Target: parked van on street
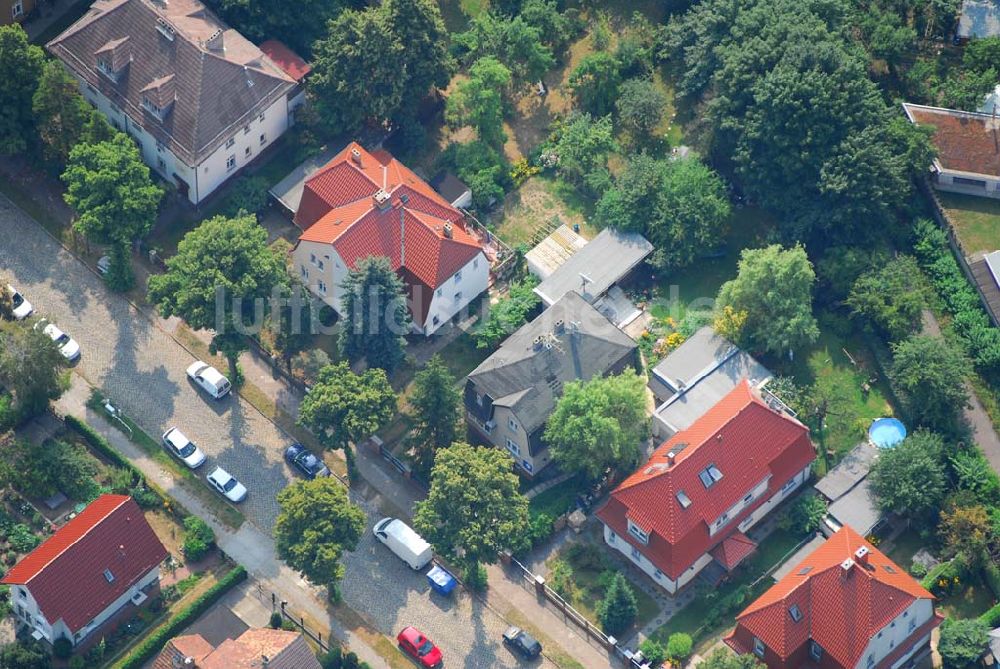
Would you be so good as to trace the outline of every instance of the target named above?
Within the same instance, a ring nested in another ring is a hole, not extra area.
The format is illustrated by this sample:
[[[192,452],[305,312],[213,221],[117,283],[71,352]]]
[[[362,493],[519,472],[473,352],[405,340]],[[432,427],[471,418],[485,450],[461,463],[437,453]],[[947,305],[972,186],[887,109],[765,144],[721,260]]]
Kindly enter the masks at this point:
[[[392,518],[384,518],[375,524],[373,531],[377,539],[384,544],[395,554],[415,570],[421,570],[431,562],[433,557],[431,545],[405,523],[401,520]]]

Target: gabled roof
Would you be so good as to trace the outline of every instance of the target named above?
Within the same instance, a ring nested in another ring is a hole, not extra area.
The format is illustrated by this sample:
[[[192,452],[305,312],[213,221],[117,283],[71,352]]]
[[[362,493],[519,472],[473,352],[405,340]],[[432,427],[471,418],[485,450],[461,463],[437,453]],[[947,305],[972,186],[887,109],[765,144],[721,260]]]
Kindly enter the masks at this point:
[[[303,230],[300,241],[332,244],[346,264],[353,268],[358,260],[371,256],[385,256],[406,279],[418,282],[433,290],[483,251],[481,243],[465,226],[463,214],[453,207],[419,177],[385,151],[369,152],[353,141],[306,181],[294,222]],[[375,195],[381,192],[387,194],[384,205],[376,204]]]
[[[247,630],[236,639],[227,639],[215,648],[199,634],[194,634],[177,637],[168,642],[152,664],[150,669],[175,669],[182,666],[185,658],[192,658],[194,662],[193,669],[272,669],[320,669],[320,664],[301,633],[289,631],[264,628]],[[263,664],[266,656],[267,664]]]
[[[541,282],[534,290],[546,305],[551,305],[570,292],[578,292],[590,303],[594,302],[653,252],[653,246],[641,234],[606,228]]]
[[[674,579],[702,555],[720,543],[736,529],[740,518],[757,506],[747,507],[740,516],[729,519],[728,529],[710,536],[710,525],[763,481],[768,480],[768,491],[758,498],[758,505],[816,458],[806,427],[792,417],[770,408],[747,382],[743,381],[687,429],[676,434],[656,449],[648,462],[627,478],[613,491],[608,502],[596,512],[599,518],[641,551],[662,571]],[[627,520],[649,534],[648,546],[633,542],[627,532]]]
[[[259,45],[260,50],[266,55],[284,72],[291,78],[297,82],[302,81],[311,70],[311,66],[300,56],[282,42],[277,40],[266,40]]]
[[[933,595],[922,587],[917,581],[849,527],[843,527],[738,616],[736,624],[762,640],[769,649],[785,660],[811,638],[840,666],[847,667],[857,666],[871,638],[918,599],[933,599]],[[747,652],[733,633],[725,640],[739,652]],[[803,616],[797,623],[789,613],[794,605]],[[863,546],[868,552],[863,559],[855,554]],[[852,561],[845,570],[845,560]]]
[[[1000,177],[1000,118],[989,114],[962,111],[905,103],[903,107],[909,119],[916,124],[935,128],[931,141],[938,153],[935,163],[939,169],[968,174],[972,177],[983,175],[994,178]]]
[[[571,292],[519,329],[501,344],[500,348],[467,376],[476,391],[489,397],[494,405],[507,406],[513,409],[526,432],[530,433],[544,423],[554,409],[565,383],[576,380],[587,380],[604,374],[637,349],[637,344],[576,293]],[[475,399],[466,396],[466,406],[475,406]]]
[[[225,24],[198,0],[96,0],[88,12],[46,46],[73,72],[127,112],[130,117],[189,165],[196,165],[251,120],[294,87],[295,81],[265,55],[261,50]],[[173,74],[174,103],[161,120],[143,108],[144,91],[151,83]],[[98,54],[112,48],[123,63],[116,83],[98,70]]]
[[[0,583],[22,585],[27,588],[50,624],[62,619],[73,633],[82,628],[166,558],[167,551],[146,521],[140,508],[130,497],[119,495],[102,495],[12,568]],[[113,577],[110,582],[106,575],[106,570]]]

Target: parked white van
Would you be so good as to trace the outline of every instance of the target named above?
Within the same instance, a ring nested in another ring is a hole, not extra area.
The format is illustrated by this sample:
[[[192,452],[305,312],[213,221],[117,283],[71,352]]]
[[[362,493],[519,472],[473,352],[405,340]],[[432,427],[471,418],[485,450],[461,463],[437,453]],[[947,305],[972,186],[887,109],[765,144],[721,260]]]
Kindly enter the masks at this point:
[[[401,520],[392,518],[384,518],[375,524],[373,531],[376,538],[384,544],[395,554],[415,570],[421,570],[429,564],[433,557],[431,545],[405,523]]]

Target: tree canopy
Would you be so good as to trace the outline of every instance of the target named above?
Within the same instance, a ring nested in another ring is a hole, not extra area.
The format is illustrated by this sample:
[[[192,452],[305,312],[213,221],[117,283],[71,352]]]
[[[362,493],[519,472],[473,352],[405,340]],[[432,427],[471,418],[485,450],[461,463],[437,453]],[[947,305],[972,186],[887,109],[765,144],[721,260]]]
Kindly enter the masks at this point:
[[[622,571],[615,571],[611,579],[604,597],[598,605],[597,614],[603,629],[607,634],[617,636],[623,633],[632,625],[638,612],[638,606],[634,591]]]
[[[640,232],[656,247],[651,262],[660,269],[679,269],[689,265],[698,258],[709,254],[718,247],[730,209],[723,182],[713,171],[694,157],[672,160],[659,160],[640,153],[632,158],[611,189],[605,192],[598,204],[595,216],[601,225]]]
[[[427,499],[417,503],[414,518],[415,528],[433,544],[438,552],[459,559],[469,566],[495,562],[502,550],[516,548],[522,544],[529,526],[528,501],[519,491],[519,478],[513,473],[511,458],[503,451],[488,447],[474,447],[458,442],[438,452],[432,469],[430,490]]]
[[[662,120],[667,107],[667,100],[665,95],[649,78],[641,77],[627,80],[620,86],[618,99],[615,104],[621,124],[630,131],[642,138],[647,138]]]
[[[362,509],[350,501],[345,487],[333,477],[322,477],[311,480],[296,481],[278,493],[277,498],[280,510],[274,529],[277,552],[280,557],[314,584],[322,586],[333,586],[342,578],[344,569],[340,562],[343,552],[354,550],[365,529],[366,518]]]
[[[939,436],[928,432],[916,431],[893,448],[883,450],[871,467],[869,479],[879,507],[887,512],[895,512],[906,517],[922,519],[933,516],[940,507],[947,488],[947,479],[943,459],[944,444]]]
[[[528,274],[525,278],[511,282],[507,296],[501,299],[495,304],[489,305],[489,315],[486,321],[479,330],[475,333],[477,348],[493,349],[502,341],[525,323],[528,316],[540,302],[538,295],[533,291],[538,282],[534,275]]]
[[[745,319],[740,332],[736,333],[738,341],[753,350],[770,352],[779,355],[814,342],[820,333],[812,311],[812,289],[815,282],[815,274],[803,248],[799,245],[785,250],[778,244],[759,249],[746,249],[741,253],[737,278],[727,282],[720,288],[716,305],[720,311],[728,307],[736,314],[745,314]]]
[[[557,168],[559,173],[573,183],[599,195],[604,190],[600,185],[611,182],[607,168],[608,155],[617,148],[610,116],[596,119],[585,113],[575,113],[555,129],[551,150],[557,160]]]
[[[86,123],[93,111],[80,94],[78,82],[70,75],[63,64],[57,60],[50,60],[45,63],[32,100],[32,109],[46,160],[53,164],[63,165],[68,161],[71,149],[84,137]]]
[[[699,666],[703,669],[762,669],[766,666],[762,663],[752,654],[747,654],[737,655],[725,648],[717,648],[711,652]]]
[[[867,319],[890,341],[898,341],[907,337],[919,328],[925,300],[925,287],[919,266],[913,256],[901,256],[892,260],[881,267],[861,275],[854,284],[846,302],[854,314]]]
[[[926,335],[916,335],[893,346],[892,379],[906,395],[910,414],[918,425],[940,430],[955,430],[960,420],[960,414],[968,403],[969,393],[964,381],[971,371],[971,366],[962,349],[943,338]]]
[[[558,18],[547,22],[549,5],[534,6],[532,13],[526,15],[508,16],[489,11],[479,13],[470,23],[468,30],[452,36],[457,48],[462,54],[462,61],[468,64],[484,57],[492,57],[506,66],[519,84],[538,80],[555,65],[552,49],[543,35],[543,30],[555,32],[559,29]],[[527,21],[529,17],[543,22],[539,25],[533,25]]]
[[[631,369],[619,375],[592,378],[588,381],[575,381],[565,384],[562,394],[545,427],[544,439],[551,449],[553,459],[561,464],[565,471],[581,472],[590,479],[598,479],[608,467],[623,472],[629,471],[637,465],[640,457],[639,444],[649,436],[649,426],[645,411],[646,397],[644,380]]]
[[[397,407],[397,399],[383,370],[377,368],[369,369],[360,374],[354,374],[346,364],[342,362],[322,368],[317,380],[300,405],[298,423],[313,432],[324,447],[334,449],[346,449],[350,443],[356,444],[371,435],[394,415]]]
[[[437,451],[449,446],[457,440],[459,433],[459,425],[462,418],[462,397],[456,386],[456,379],[439,355],[434,355],[424,368],[414,376],[413,389],[408,399],[414,424],[414,431],[412,439],[415,444],[416,458],[416,469],[425,477],[430,473]]]
[[[969,666],[981,657],[987,649],[990,639],[989,633],[990,629],[986,622],[978,618],[964,619],[947,618],[941,626],[938,650],[946,667],[962,668]]]
[[[0,98],[3,102],[0,106],[0,154],[15,154],[23,152],[28,148],[28,139],[31,135],[30,130],[34,125],[32,106],[32,97],[43,68],[44,54],[40,47],[30,44],[23,28],[18,23],[11,25],[0,25]]]
[[[573,94],[579,109],[599,117],[607,115],[614,111],[621,81],[618,61],[613,55],[602,51],[584,56],[568,78],[568,85]]]
[[[240,352],[246,349],[245,334],[263,325],[262,318],[271,309],[271,298],[287,292],[288,280],[284,258],[268,246],[267,233],[252,214],[232,218],[217,216],[207,220],[185,235],[178,245],[177,253],[166,261],[166,273],[151,276],[149,280],[149,300],[158,307],[163,317],[180,316],[195,330],[214,330],[213,348],[224,353],[229,361],[231,370],[237,378],[236,361]],[[256,319],[251,325],[244,322],[247,318]]]
[[[0,646],[0,666],[10,669],[51,669],[51,658],[49,653],[43,648],[39,642],[31,641],[27,642],[16,641]]]
[[[505,66],[493,57],[487,56],[476,61],[469,69],[469,78],[459,83],[454,92],[447,100],[446,115],[449,125],[456,127],[470,125],[476,129],[481,140],[494,147],[502,147],[506,137],[503,130],[504,103],[503,93],[511,84],[511,73]]]
[[[46,335],[25,322],[0,322],[0,381],[13,395],[21,415],[27,417],[44,410],[50,400],[58,399],[63,389],[62,376],[66,361],[52,340]]]
[[[410,320],[403,283],[391,266],[388,259],[383,257],[368,257],[358,262],[341,283],[343,312],[338,344],[341,354],[351,361],[365,359],[369,366],[380,368],[391,374],[404,360],[406,341],[403,336],[409,330]]]
[[[130,243],[145,236],[152,228],[163,191],[151,180],[149,168],[142,162],[141,154],[133,141],[124,133],[117,133],[112,139],[95,143],[78,143],[72,148],[62,179],[67,187],[63,198],[79,214],[73,228],[89,239],[99,243]]]

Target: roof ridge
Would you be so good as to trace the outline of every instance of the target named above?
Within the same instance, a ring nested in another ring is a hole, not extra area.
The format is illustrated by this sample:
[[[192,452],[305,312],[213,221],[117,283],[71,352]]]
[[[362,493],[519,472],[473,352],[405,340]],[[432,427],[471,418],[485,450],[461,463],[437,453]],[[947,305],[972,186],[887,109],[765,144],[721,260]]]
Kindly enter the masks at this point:
[[[53,46],[62,42],[68,37],[78,32],[83,28],[109,15],[113,12],[124,6],[128,5],[135,0],[102,0],[105,2],[114,4],[106,9],[101,8],[97,14],[90,15],[94,10],[94,6],[96,2],[87,10],[87,12],[54,38],[47,43],[46,46]]]
[[[110,495],[109,493],[108,498],[119,498],[117,504],[92,523],[87,530],[79,535],[73,542],[69,543],[42,565],[38,567],[32,575],[24,581],[25,585],[41,574],[54,562],[61,557],[71,548],[86,537],[101,523],[117,511],[132,498],[126,495]],[[81,513],[76,516],[74,520],[80,517],[86,510],[85,508]],[[45,541],[37,547],[32,552],[43,546]],[[68,527],[72,520],[60,529]],[[50,539],[55,536],[55,533],[48,538]]]

